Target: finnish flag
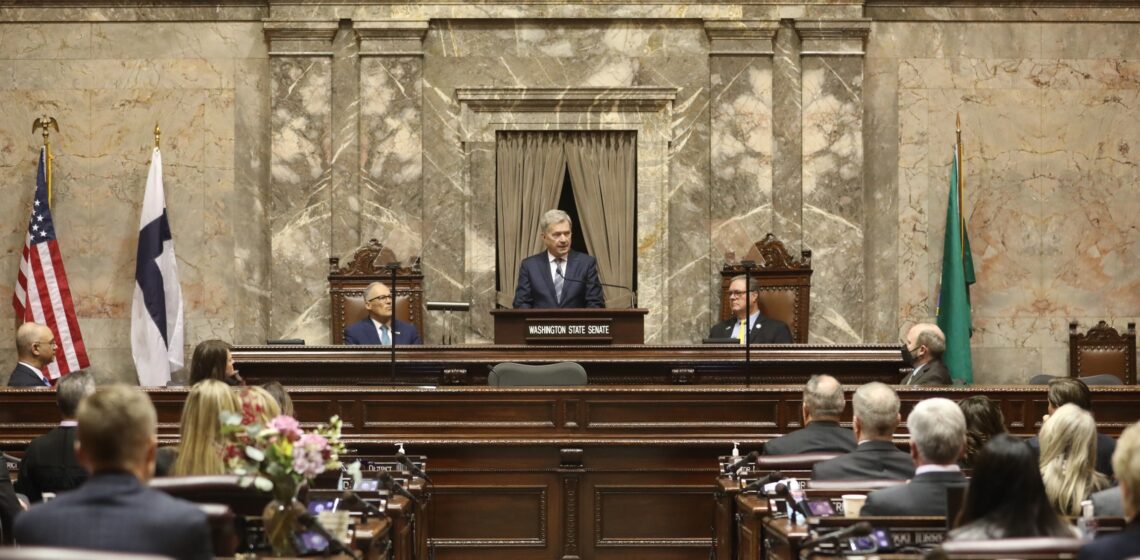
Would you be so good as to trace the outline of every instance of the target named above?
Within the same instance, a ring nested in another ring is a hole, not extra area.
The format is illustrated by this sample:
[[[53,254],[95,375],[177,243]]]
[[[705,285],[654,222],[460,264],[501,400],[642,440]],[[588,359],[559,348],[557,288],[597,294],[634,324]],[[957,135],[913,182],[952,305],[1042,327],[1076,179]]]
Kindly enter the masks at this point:
[[[183,302],[179,283],[173,242],[165,205],[160,150],[156,147],[153,152],[141,214],[132,310],[131,333],[132,354],[141,386],[162,386],[171,380],[171,372],[184,367]]]

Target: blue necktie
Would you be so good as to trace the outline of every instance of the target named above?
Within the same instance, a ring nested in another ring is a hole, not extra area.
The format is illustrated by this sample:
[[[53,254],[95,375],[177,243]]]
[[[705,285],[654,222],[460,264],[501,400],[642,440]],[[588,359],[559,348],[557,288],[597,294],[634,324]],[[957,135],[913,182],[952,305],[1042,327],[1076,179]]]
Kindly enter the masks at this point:
[[[385,325],[380,325],[380,337],[382,345],[391,345],[391,340],[388,333],[388,327]]]
[[[556,269],[556,274],[554,279],[554,283],[556,299],[559,303],[561,302],[564,283],[563,269],[562,268],[563,259],[559,258],[555,259]]]

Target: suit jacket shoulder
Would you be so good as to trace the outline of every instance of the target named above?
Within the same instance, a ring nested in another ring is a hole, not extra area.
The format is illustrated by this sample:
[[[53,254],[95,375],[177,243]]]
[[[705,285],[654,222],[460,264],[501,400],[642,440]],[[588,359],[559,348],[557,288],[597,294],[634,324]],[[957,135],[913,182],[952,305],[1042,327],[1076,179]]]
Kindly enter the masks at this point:
[[[1118,486],[1116,487],[1111,488],[1093,493],[1090,498],[1094,506],[1094,512],[1097,517],[1124,517],[1122,489]]]
[[[946,490],[950,487],[965,487],[967,479],[959,472],[941,472],[939,473],[925,473],[914,478],[907,484],[874,491],[869,494],[861,512],[861,516],[947,516],[947,505]]]
[[[1140,556],[1140,517],[1133,519],[1122,532],[1097,537],[1092,541],[1081,548],[1077,557],[1082,560],[1122,560]]]
[[[39,375],[29,369],[28,367],[18,363],[10,375],[8,387],[43,387],[45,385]]]
[[[941,360],[937,359],[927,364],[918,375],[910,384],[913,385],[950,385],[952,382],[949,370]]]
[[[804,428],[795,431],[765,443],[762,454],[769,455],[777,455],[827,452],[846,453],[854,450],[856,446],[853,432],[849,429],[841,427],[837,422],[814,421]]]
[[[16,490],[26,496],[33,503],[41,502],[43,492],[60,492],[75,489],[87,479],[87,472],[78,462],[74,450],[76,435],[76,427],[57,427],[47,433],[33,440],[26,450],[20,465],[19,477],[15,485]]]
[[[392,328],[394,332],[393,342],[397,344],[405,344],[416,345],[424,343],[414,324],[393,318],[392,321]]]
[[[910,455],[900,450],[891,442],[869,441],[860,445],[852,452],[833,459],[815,464],[813,468],[812,478],[820,480],[867,480],[888,479],[905,480],[913,477],[915,468]]]

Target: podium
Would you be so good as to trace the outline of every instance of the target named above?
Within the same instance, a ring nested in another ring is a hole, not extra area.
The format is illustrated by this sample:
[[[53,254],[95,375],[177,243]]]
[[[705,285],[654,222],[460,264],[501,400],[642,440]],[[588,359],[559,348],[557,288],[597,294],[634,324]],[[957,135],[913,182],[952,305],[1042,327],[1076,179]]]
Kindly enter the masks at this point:
[[[611,309],[583,308],[579,309],[500,309],[490,311],[494,319],[494,344],[536,345],[541,344],[644,344],[644,319],[648,309]]]

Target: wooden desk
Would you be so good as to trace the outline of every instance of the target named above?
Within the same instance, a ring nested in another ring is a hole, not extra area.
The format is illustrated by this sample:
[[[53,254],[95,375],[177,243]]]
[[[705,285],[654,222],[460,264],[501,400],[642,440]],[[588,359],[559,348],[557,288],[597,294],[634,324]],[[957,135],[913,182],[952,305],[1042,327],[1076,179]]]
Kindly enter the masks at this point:
[[[400,346],[396,348],[396,382],[391,384],[390,349],[374,346],[243,346],[232,349],[236,366],[250,385],[276,379],[286,385],[486,385],[490,366],[503,362],[540,363],[575,361],[586,367],[590,385],[705,384],[709,385],[744,384],[745,353],[740,345],[655,346],[643,345],[486,345]],[[829,373],[848,385],[874,381],[896,383],[903,377],[899,347],[888,345],[819,346],[815,345],[753,345],[751,352],[752,384],[803,384],[812,374]]]

